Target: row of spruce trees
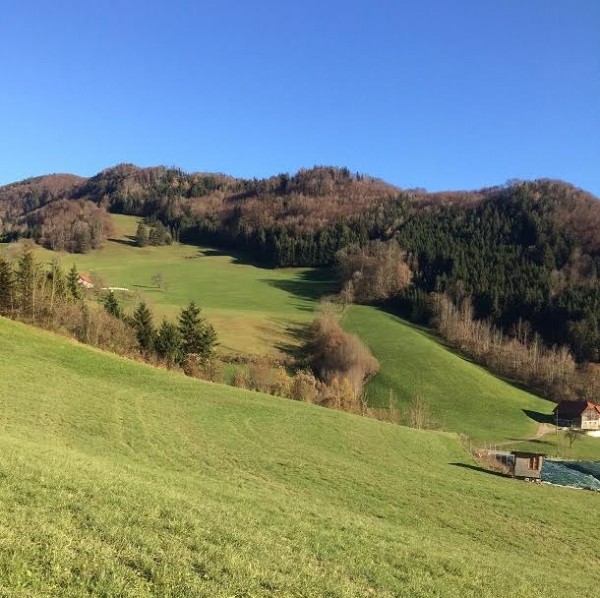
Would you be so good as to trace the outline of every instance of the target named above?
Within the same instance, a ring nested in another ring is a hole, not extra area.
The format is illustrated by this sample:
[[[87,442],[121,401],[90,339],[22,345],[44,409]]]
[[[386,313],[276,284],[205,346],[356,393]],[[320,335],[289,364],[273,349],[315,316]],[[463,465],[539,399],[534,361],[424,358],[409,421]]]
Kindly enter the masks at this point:
[[[168,367],[178,366],[185,367],[187,362],[191,359],[202,362],[211,358],[217,343],[217,336],[213,326],[201,316],[201,311],[194,301],[180,311],[177,322],[172,322],[164,318],[157,329],[154,325],[152,312],[145,302],[140,302],[130,319],[123,315],[122,309],[113,291],[103,298],[103,304],[106,311],[113,316],[119,318],[125,318],[135,330],[140,352],[147,358],[159,357]]]

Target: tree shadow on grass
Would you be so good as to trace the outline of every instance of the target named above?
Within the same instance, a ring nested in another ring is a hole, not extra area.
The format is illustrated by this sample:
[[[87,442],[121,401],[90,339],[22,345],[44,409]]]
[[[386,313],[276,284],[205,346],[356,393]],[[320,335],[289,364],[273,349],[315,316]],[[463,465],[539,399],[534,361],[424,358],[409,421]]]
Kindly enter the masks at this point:
[[[273,269],[253,259],[248,255],[233,249],[221,249],[213,247],[198,247],[198,255],[193,257],[228,257],[232,259],[232,263],[238,265],[247,265],[256,267],[267,270]]]
[[[530,410],[526,409],[522,409],[522,412],[529,418],[538,423],[555,424],[555,419],[553,414],[549,414]]]
[[[450,462],[449,465],[478,472],[492,475],[497,477],[506,478],[510,478],[506,474],[488,469],[483,467],[469,464],[457,462]]]
[[[529,439],[525,438],[516,438],[512,437],[507,440],[515,443],[522,443],[533,444],[543,446],[555,446],[554,444],[546,440],[539,438],[533,438]]]
[[[109,238],[108,240],[111,242],[131,247],[137,247],[137,242],[134,236],[133,236],[127,235],[129,236],[118,238]]]
[[[304,349],[308,334],[308,325],[296,323],[287,324],[284,329],[286,337],[293,339],[296,342],[280,342],[275,344],[276,349],[289,356],[297,363],[303,363],[306,359],[307,356]]]
[[[298,278],[294,280],[278,279],[280,278],[263,279],[259,282],[263,282],[274,288],[281,290],[291,295],[302,302],[297,306],[300,311],[314,311],[314,306],[306,303],[313,303],[327,295],[333,293],[336,289],[335,283],[332,279],[331,269],[313,269],[302,272]]]

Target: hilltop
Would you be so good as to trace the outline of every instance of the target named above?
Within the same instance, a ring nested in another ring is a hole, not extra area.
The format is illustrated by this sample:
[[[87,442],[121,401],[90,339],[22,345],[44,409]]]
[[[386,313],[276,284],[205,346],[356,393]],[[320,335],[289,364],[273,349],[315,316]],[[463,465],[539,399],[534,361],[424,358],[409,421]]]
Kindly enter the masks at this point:
[[[335,596],[562,596],[567,591],[582,597],[597,595],[600,545],[588,525],[597,500],[594,494],[519,482],[478,471],[452,434],[412,430],[313,406],[203,382],[128,361],[0,318],[0,352],[12,356],[0,362],[0,568],[0,594],[77,596],[85,593],[136,596],[326,595]],[[571,575],[583,561],[588,565],[586,576]]]

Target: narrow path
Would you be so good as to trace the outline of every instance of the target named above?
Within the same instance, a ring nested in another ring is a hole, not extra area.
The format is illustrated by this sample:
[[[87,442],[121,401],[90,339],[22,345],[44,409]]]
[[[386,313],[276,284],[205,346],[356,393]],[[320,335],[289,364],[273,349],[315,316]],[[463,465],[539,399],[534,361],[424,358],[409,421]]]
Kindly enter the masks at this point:
[[[524,438],[516,440],[511,440],[493,443],[495,447],[503,446],[507,446],[515,444],[522,442],[529,442],[538,440],[544,436],[548,434],[556,432],[556,427],[552,424],[540,423],[536,432],[534,436]]]

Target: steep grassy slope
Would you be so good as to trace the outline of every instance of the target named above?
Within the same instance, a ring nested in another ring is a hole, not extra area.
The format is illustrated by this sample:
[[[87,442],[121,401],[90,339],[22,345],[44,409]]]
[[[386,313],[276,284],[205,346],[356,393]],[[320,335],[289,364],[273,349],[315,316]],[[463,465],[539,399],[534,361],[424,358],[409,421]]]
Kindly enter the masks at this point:
[[[122,299],[131,306],[140,298],[146,299],[158,317],[173,316],[193,298],[202,308],[204,314],[216,327],[223,352],[240,351],[248,353],[278,353],[278,347],[294,343],[296,338],[289,332],[295,326],[310,321],[319,297],[330,289],[328,271],[306,268],[297,268],[270,270],[244,263],[234,255],[221,253],[212,249],[176,244],[172,246],[139,248],[131,244],[129,237],[135,234],[138,218],[112,215],[117,229],[114,241],[110,241],[102,248],[83,255],[62,254],[61,261],[67,270],[74,262],[80,271],[96,273],[109,286],[128,288],[131,292],[123,295]],[[151,279],[160,272],[168,283],[165,289],[159,290]],[[58,255],[40,248],[36,251],[40,259],[48,262]]]
[[[526,415],[524,411],[551,413],[554,404],[514,387],[447,349],[427,331],[422,331],[392,315],[369,307],[356,306],[347,311],[343,321],[344,327],[360,336],[368,345],[381,364],[381,372],[367,385],[368,398],[372,403],[387,406],[391,389],[394,400],[405,410],[415,397],[419,397],[430,406],[434,421],[448,430],[467,434],[477,441],[504,441],[534,436],[538,427],[535,421]]]
[[[110,596],[515,596],[596,596],[600,578],[600,542],[588,525],[597,504],[596,495],[504,479],[472,469],[454,437],[440,433],[416,431],[302,404],[196,381],[127,361],[0,318],[0,596],[79,596],[87,594]],[[572,575],[584,562],[586,575]]]

